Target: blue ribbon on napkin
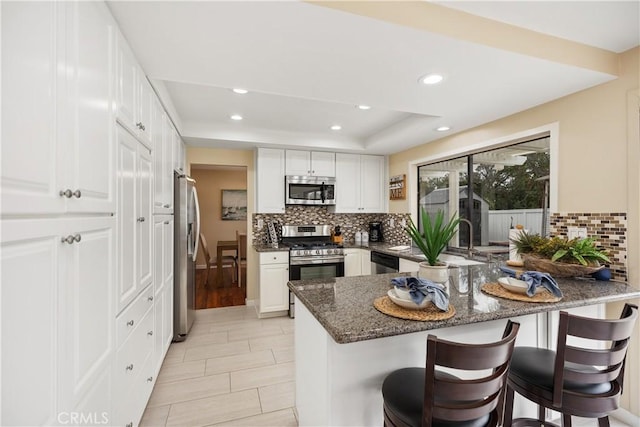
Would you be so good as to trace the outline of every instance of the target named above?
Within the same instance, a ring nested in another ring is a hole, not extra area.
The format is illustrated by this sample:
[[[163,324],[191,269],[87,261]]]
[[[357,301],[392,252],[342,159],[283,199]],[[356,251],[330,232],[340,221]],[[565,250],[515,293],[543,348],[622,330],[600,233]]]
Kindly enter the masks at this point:
[[[562,297],[563,295],[557,283],[550,274],[536,271],[525,271],[519,277],[514,269],[503,267],[499,267],[501,271],[510,276],[523,281],[527,283],[528,287],[526,292],[529,297],[533,296],[536,288],[540,286],[546,289],[557,297]]]
[[[393,286],[401,288],[407,288],[413,301],[420,306],[426,295],[431,295],[431,300],[440,310],[447,311],[449,306],[449,301],[448,296],[445,292],[444,286],[426,279],[413,277],[399,277],[391,279],[391,282]]]

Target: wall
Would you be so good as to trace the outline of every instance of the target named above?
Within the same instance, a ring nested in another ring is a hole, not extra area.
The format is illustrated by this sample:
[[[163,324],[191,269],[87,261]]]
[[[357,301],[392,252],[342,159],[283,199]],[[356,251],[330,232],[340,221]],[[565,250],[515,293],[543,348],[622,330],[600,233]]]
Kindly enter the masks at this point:
[[[389,175],[410,174],[410,164],[429,157],[436,158],[443,153],[463,152],[474,144],[502,139],[553,123],[558,125],[558,200],[557,211],[588,213],[615,212],[627,215],[627,279],[636,286],[640,285],[640,177],[638,170],[640,155],[638,136],[639,119],[638,115],[640,47],[618,55],[620,72],[618,79],[559,99],[513,115],[433,142],[391,155],[389,159]],[[640,387],[637,381],[626,381],[627,389],[622,399],[623,407],[640,417]],[[627,370],[628,378],[640,378],[640,326],[637,326],[629,355],[631,359]],[[411,208],[408,201],[389,201],[390,212],[409,212]],[[607,310],[610,317],[619,315],[621,305],[611,305]],[[409,187],[408,194],[415,190]]]
[[[254,150],[236,150],[208,148],[187,146],[186,165],[187,173],[191,175],[191,168],[196,165],[215,165],[238,166],[246,166],[247,200],[247,222],[244,229],[248,231],[250,224],[250,219],[255,211],[255,177],[254,154]],[[253,250],[248,250],[247,255],[247,301],[249,302],[257,300],[259,296],[257,281],[257,259]],[[250,248],[252,244],[250,233],[248,234],[248,244]]]
[[[236,240],[236,231],[246,234],[246,221],[221,220],[221,204],[222,200],[221,189],[246,189],[247,183],[246,167],[227,166],[217,169],[203,169],[191,165],[191,177],[196,180],[196,187],[199,198],[201,221],[201,231],[207,241],[211,257],[216,257],[215,247],[218,240]],[[198,266],[206,264],[201,250],[196,261]]]

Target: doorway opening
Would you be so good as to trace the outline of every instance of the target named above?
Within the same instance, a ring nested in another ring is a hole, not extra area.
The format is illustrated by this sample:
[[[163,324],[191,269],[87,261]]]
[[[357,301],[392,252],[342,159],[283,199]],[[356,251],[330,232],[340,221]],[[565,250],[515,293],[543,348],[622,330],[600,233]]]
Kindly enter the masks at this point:
[[[201,225],[200,248],[196,261],[196,309],[203,309],[242,305],[246,305],[247,287],[246,254],[247,220],[247,166],[211,165],[191,164],[191,177],[196,181],[195,185],[199,196]]]

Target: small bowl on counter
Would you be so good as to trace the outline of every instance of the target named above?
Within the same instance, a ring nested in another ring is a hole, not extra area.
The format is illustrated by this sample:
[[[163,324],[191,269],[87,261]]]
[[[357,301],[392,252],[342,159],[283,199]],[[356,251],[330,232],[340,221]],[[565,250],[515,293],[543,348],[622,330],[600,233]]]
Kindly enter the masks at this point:
[[[404,308],[413,309],[422,309],[426,307],[431,304],[431,298],[427,295],[423,300],[421,304],[417,304],[412,300],[410,295],[409,290],[395,287],[388,290],[387,295],[395,304],[400,306]]]
[[[528,284],[524,281],[511,277],[502,277],[498,279],[498,283],[504,288],[511,292],[522,294],[527,294]],[[541,292],[544,289],[541,287],[536,287],[534,294]]]

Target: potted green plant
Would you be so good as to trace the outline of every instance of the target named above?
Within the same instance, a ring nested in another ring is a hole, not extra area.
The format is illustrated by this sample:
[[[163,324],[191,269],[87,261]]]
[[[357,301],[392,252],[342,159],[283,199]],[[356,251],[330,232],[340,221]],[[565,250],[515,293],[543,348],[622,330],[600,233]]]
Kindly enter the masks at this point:
[[[517,238],[512,240],[518,253],[522,255],[525,269],[544,271],[558,277],[569,277],[590,274],[604,268],[601,263],[611,263],[605,250],[598,248],[593,238],[578,238],[569,240],[561,237],[544,237],[537,234],[530,234],[523,231]]]
[[[444,211],[440,210],[437,212],[433,221],[422,207],[422,232],[420,232],[411,218],[408,225],[405,229],[416,246],[418,247],[425,257],[426,261],[420,263],[420,277],[426,278],[435,282],[442,283],[448,281],[448,273],[446,264],[440,262],[438,259],[440,255],[446,248],[452,237],[456,234],[460,219],[455,214],[445,223]]]

